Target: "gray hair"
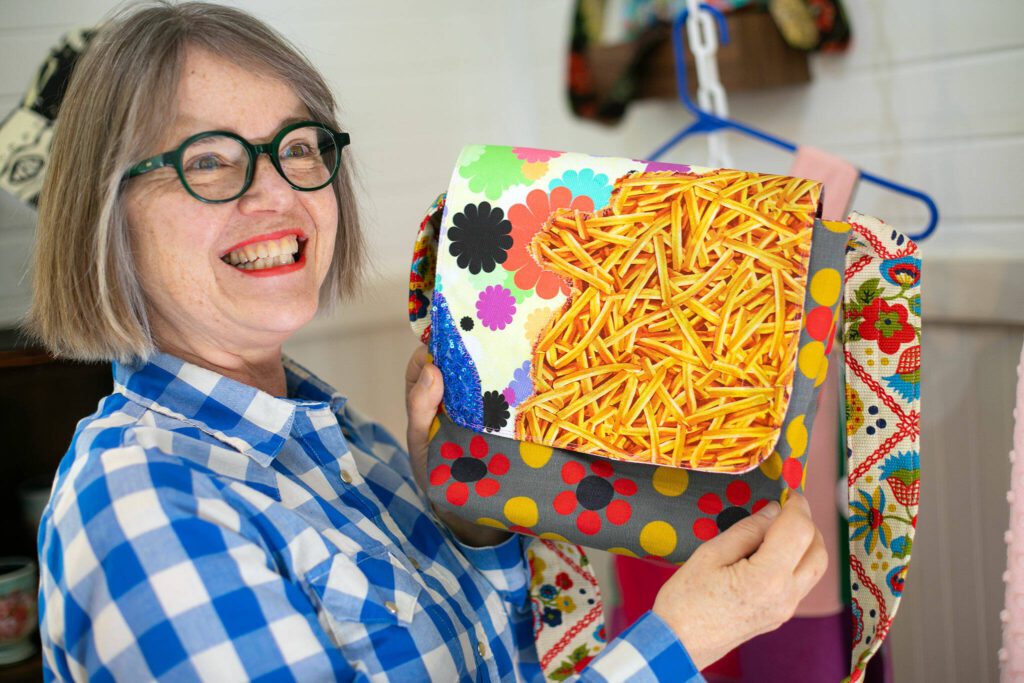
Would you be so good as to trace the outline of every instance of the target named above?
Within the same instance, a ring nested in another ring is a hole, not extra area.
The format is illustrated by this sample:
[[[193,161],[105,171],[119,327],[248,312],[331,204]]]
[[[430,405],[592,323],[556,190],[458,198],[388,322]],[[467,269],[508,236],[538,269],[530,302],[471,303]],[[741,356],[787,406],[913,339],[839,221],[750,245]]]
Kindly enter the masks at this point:
[[[155,349],[146,311],[145,299],[132,257],[131,239],[123,203],[122,175],[134,163],[150,154],[176,112],[175,97],[187,48],[196,46],[231,62],[288,83],[314,119],[338,129],[335,99],[322,77],[294,45],[267,25],[240,10],[198,1],[175,5],[163,1],[130,6],[105,23],[75,68],[55,126],[49,170],[40,196],[37,239],[33,267],[33,299],[24,327],[57,356],[89,361],[146,359]],[[364,266],[364,246],[348,164],[343,162],[332,187],[339,206],[339,223],[332,262],[319,295],[320,311],[329,311],[340,298],[353,294]]]

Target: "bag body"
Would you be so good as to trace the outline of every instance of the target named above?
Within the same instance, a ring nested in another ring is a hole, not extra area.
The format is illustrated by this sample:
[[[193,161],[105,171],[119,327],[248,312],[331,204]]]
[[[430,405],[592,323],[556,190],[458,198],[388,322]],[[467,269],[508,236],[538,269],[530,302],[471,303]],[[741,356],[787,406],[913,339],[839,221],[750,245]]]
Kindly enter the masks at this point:
[[[846,353],[846,369],[863,370],[846,390],[848,403],[869,389],[891,388],[905,405],[882,401],[882,410],[901,426],[898,435],[845,420],[850,441],[851,565],[860,593],[853,596],[856,639],[854,680],[887,632],[899,593],[883,594],[880,564],[896,572],[901,592],[916,518],[919,357],[919,262],[913,243],[873,218],[851,223],[818,220],[821,186],[798,178],[521,148],[473,146],[463,150],[448,188],[420,224],[410,283],[409,318],[445,378],[444,405],[433,425],[427,466],[432,504],[471,521],[539,537],[537,544],[564,541],[622,554],[681,563],[703,542],[804,483],[808,441],[838,322],[845,317],[844,339],[859,350]],[[879,500],[883,486],[899,486],[898,503],[912,505],[889,521],[893,506]],[[893,556],[889,562],[868,561],[885,550]],[[890,452],[902,440],[914,454]],[[896,368],[880,357],[900,353]],[[874,529],[880,504],[884,530]]]

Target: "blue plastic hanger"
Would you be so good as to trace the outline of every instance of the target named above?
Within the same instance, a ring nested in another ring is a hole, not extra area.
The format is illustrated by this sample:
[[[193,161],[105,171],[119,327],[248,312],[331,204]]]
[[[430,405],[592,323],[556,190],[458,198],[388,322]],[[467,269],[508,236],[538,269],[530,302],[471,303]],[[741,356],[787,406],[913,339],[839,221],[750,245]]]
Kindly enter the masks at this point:
[[[695,121],[681,130],[650,155],[649,160],[657,160],[670,149],[689,136],[695,134],[706,134],[722,130],[733,130],[795,153],[797,145],[753,127],[728,118],[719,117],[700,108],[690,99],[685,66],[685,47],[683,34],[689,10],[685,9],[675,19],[672,29],[678,92],[682,104],[696,117]],[[918,200],[925,204],[929,213],[929,221],[923,232],[908,235],[916,241],[923,240],[932,234],[936,228],[939,216],[937,206],[930,196],[920,191],[861,170],[860,177],[865,181]],[[728,32],[724,15],[715,8],[703,3],[699,7],[712,13],[716,18],[720,34],[720,44],[728,43]]]

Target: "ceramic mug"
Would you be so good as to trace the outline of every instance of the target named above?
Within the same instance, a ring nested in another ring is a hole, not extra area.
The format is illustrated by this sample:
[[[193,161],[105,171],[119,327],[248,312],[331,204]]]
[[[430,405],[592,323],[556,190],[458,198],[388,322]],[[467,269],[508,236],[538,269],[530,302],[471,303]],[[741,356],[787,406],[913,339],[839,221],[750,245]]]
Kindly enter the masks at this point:
[[[0,557],[0,665],[20,661],[34,654],[36,648],[30,638],[37,625],[37,568],[35,562],[25,557]]]

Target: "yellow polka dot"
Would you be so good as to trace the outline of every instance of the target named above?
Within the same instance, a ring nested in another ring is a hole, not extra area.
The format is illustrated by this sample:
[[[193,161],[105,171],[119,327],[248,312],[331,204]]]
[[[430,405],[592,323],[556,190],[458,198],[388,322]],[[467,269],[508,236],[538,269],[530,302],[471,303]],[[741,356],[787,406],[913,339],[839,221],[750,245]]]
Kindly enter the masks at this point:
[[[476,520],[476,524],[489,527],[505,530],[507,529],[506,525],[499,521],[494,519],[485,517],[481,517]]]
[[[513,524],[525,527],[531,527],[538,523],[538,511],[536,503],[530,497],[521,496],[514,497],[507,501],[504,507],[504,514]]]
[[[865,354],[868,355],[873,355],[874,350],[870,348],[866,349],[865,350]]]
[[[873,360],[867,360],[866,363],[867,366],[872,367],[876,364],[875,363]]]
[[[432,440],[440,428],[440,423],[439,418],[435,417],[432,422],[429,429],[428,434],[428,441]]]
[[[869,484],[874,482],[874,477],[872,476],[866,476],[865,478],[865,482]]]
[[[815,302],[823,306],[832,306],[838,299],[840,292],[842,281],[839,271],[829,268],[821,270],[813,276],[810,286],[810,292]]]
[[[567,539],[563,536],[559,534],[552,532],[546,532],[539,534],[539,538],[556,541],[567,542]]]
[[[674,551],[677,544],[677,535],[671,525],[663,521],[653,521],[644,526],[640,533],[640,544],[643,550],[651,555],[663,557]]]
[[[851,225],[848,223],[836,221],[822,221],[822,223],[829,231],[840,234],[848,233],[851,229]]]
[[[877,552],[876,555],[876,559],[877,559],[881,560],[883,557],[883,553],[881,552]]]
[[[773,452],[769,457],[760,464],[760,469],[763,475],[772,480],[777,480],[781,474],[782,464],[782,460],[777,452]]]
[[[887,562],[883,562],[881,565],[881,569],[884,571],[888,570],[889,569],[889,565]]]
[[[791,449],[790,457],[797,458],[801,457],[805,451],[808,441],[808,435],[807,430],[804,424],[804,416],[800,415],[791,421],[786,430],[786,441]]]
[[[828,371],[829,366],[827,357],[824,357],[821,364],[821,368],[815,381],[815,387],[821,386],[825,381],[827,377]]]
[[[541,444],[526,442],[520,442],[519,447],[520,455],[525,463],[529,466],[536,469],[544,467],[549,460],[553,452],[552,448]]]
[[[880,364],[880,365],[884,367],[889,365],[890,362],[888,358],[883,358],[879,360]]]
[[[812,341],[801,348],[798,357],[798,366],[802,374],[809,378],[815,379],[818,375],[824,356],[824,345],[818,341]]]
[[[688,488],[688,474],[685,470],[667,467],[657,467],[652,477],[652,485],[657,492],[665,496],[679,496]]]
[[[876,563],[872,563],[871,566],[872,570],[877,571],[879,568],[879,566],[877,562]]]
[[[636,553],[626,548],[620,547],[613,547],[608,549],[608,552],[620,555],[636,558],[639,556]]]

